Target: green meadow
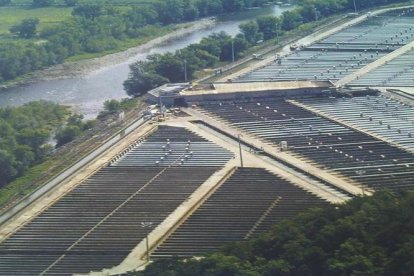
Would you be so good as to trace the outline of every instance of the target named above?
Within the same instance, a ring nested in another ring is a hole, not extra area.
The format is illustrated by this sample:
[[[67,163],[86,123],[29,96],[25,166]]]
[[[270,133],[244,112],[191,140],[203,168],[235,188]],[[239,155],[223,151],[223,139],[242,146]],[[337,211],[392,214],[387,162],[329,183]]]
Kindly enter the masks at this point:
[[[9,28],[14,25],[19,24],[23,19],[32,18],[38,18],[40,21],[39,30],[47,26],[51,26],[67,19],[71,17],[71,13],[73,8],[64,6],[64,1],[56,0],[54,6],[42,8],[32,8],[31,6],[32,0],[14,0],[11,5],[4,7],[0,7],[0,36],[7,36],[9,33]],[[80,0],[77,4],[110,4],[116,6],[140,6],[152,3],[155,1],[145,0],[114,0],[110,1],[104,0]]]
[[[14,25],[19,24],[23,20],[27,18],[38,18],[40,21],[39,28],[40,30],[46,26],[50,26],[58,23],[69,18],[71,16],[72,8],[64,7],[56,7],[38,8],[34,9],[26,7],[9,6],[11,7],[0,7],[0,35],[4,36],[5,35],[9,34],[9,28]]]

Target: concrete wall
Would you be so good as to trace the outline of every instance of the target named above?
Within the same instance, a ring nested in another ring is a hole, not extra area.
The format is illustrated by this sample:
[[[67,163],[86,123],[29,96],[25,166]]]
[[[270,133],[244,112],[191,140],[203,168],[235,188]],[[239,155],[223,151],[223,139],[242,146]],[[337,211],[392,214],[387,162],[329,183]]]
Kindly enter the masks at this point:
[[[282,97],[305,96],[314,96],[328,93],[334,90],[323,88],[301,88],[303,89],[285,90],[274,90],[253,92],[238,92],[230,93],[214,94],[192,95],[185,96],[185,100],[189,103],[196,103],[208,101],[219,100],[240,100],[252,98],[278,97],[284,98]]]
[[[281,90],[254,91],[238,92],[222,93],[200,94],[184,95],[174,94],[167,96],[165,95],[161,97],[161,101],[163,105],[170,106],[174,105],[174,101],[180,99],[184,99],[188,104],[194,103],[198,103],[207,101],[226,100],[241,100],[254,98],[275,97],[290,97],[299,96],[303,97],[310,96],[314,96],[335,92],[335,89],[331,88],[312,87],[308,88],[291,89]],[[153,103],[158,104],[160,103],[160,98],[152,94],[148,94],[148,100]]]

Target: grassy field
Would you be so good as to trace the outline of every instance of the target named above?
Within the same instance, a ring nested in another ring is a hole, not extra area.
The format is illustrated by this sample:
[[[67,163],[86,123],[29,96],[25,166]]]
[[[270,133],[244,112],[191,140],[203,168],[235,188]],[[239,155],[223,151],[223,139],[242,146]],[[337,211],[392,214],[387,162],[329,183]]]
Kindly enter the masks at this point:
[[[6,7],[0,7],[0,36],[4,38],[8,36],[10,27],[19,23],[24,19],[29,18],[38,18],[40,21],[39,29],[55,24],[67,19],[71,16],[72,8],[66,7],[63,0],[55,0],[55,6],[43,8],[31,8],[32,0],[13,0],[11,5]],[[146,5],[155,2],[150,0],[113,0],[109,1],[105,0],[79,0],[78,4],[93,4],[95,3],[99,4],[110,3],[111,5],[126,6]]]
[[[78,4],[86,4],[97,3],[99,4],[108,3],[112,5],[126,5],[145,4],[149,4],[159,0],[109,0],[111,1],[105,0],[78,0]],[[30,6],[33,1],[31,0],[12,0],[12,5],[17,6]],[[55,0],[55,6],[63,6],[65,1],[61,0]]]
[[[19,7],[12,6],[8,7],[0,7],[0,35],[8,35],[10,27],[19,23],[24,19],[29,18],[37,18],[40,20],[39,29],[41,30],[43,27],[52,25],[67,19],[71,16],[72,8],[62,7],[53,7],[33,9],[25,7]]]

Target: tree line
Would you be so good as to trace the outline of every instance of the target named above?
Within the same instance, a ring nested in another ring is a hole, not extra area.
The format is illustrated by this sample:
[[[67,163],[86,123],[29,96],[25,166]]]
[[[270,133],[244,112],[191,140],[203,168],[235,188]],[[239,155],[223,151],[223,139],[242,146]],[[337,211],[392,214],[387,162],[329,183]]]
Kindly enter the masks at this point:
[[[6,185],[17,178],[25,175],[29,168],[45,161],[53,153],[55,148],[58,148],[82,136],[85,132],[94,128],[99,121],[103,122],[113,120],[118,116],[119,112],[124,111],[128,111],[136,107],[136,101],[129,99],[124,99],[120,101],[112,99],[104,102],[103,109],[99,114],[97,120],[84,120],[83,115],[73,112],[69,107],[46,101],[41,101],[31,102],[18,107],[8,107],[0,108],[0,188]]]
[[[32,0],[30,4],[31,7],[36,8],[40,8],[47,7],[59,4],[63,4],[70,7],[75,6],[78,2],[78,0],[62,0],[58,1],[52,0]],[[0,0],[0,7],[3,6],[8,6],[14,3],[13,2],[12,0]]]
[[[224,32],[220,32],[211,35],[202,39],[200,43],[190,45],[174,53],[156,54],[148,56],[147,61],[138,61],[130,66],[131,71],[129,77],[124,83],[124,87],[129,96],[138,96],[143,94],[152,89],[169,82],[182,82],[193,79],[195,72],[201,69],[214,67],[221,61],[231,61],[234,53],[236,59],[245,49],[249,48],[249,44],[242,34],[233,38]]]
[[[66,108],[47,102],[34,102],[20,107],[8,107],[0,109],[0,187],[16,177],[22,175],[32,165],[44,159],[53,150],[52,146],[46,145],[51,136],[53,130],[64,121],[68,113]]]
[[[240,33],[233,38],[225,33],[214,34],[208,37],[203,39],[200,43],[191,45],[174,53],[166,53],[162,55],[154,55],[149,57],[147,61],[140,61],[131,65],[129,77],[124,83],[124,87],[128,95],[135,96],[143,95],[150,90],[163,84],[170,82],[183,82],[186,80],[191,81],[194,77],[194,73],[202,69],[216,66],[221,61],[232,61],[233,53],[236,60],[243,56],[243,51],[255,45],[259,41],[273,39],[284,34],[286,32],[297,28],[303,24],[318,20],[340,12],[349,11],[354,9],[353,0],[298,0],[298,7],[290,11],[286,11],[280,16],[261,16],[249,22],[239,25]],[[357,1],[359,9],[372,7],[394,2],[402,2],[397,0],[371,0],[369,1]]]
[[[85,130],[93,126],[93,121],[84,122],[82,115],[76,114],[72,114],[68,107],[45,101],[38,101],[29,103],[19,107],[10,107],[0,108],[0,187],[5,185],[18,177],[23,175],[30,167],[43,161],[53,152],[54,144],[58,147],[74,139],[78,136]]]
[[[256,239],[229,245],[219,252],[207,255],[203,258],[182,260],[172,259],[156,261],[148,266],[145,271],[132,273],[126,275],[153,276],[177,276],[208,275],[245,276],[310,275],[320,276],[337,275],[370,275],[374,276],[385,275],[414,275],[414,269],[414,191],[410,191],[399,194],[384,191],[375,193],[372,197],[358,197],[342,205],[319,209],[314,209],[303,213],[291,220],[286,220],[278,224],[269,232],[262,235]]]
[[[203,17],[238,11],[247,7],[263,5],[264,0],[166,0],[164,1],[154,1],[142,6],[124,6],[120,7],[98,4],[84,4],[78,5],[70,1],[66,2],[74,6],[71,19],[60,23],[55,26],[46,28],[41,31],[37,30],[39,20],[35,18],[27,18],[20,23],[10,28],[10,32],[22,39],[15,41],[0,41],[0,82],[11,80],[30,72],[53,65],[61,63],[69,57],[85,53],[98,53],[117,49],[121,42],[131,39],[150,37],[160,32],[160,27],[193,20]],[[32,6],[47,6],[54,2],[49,0],[35,0]]]

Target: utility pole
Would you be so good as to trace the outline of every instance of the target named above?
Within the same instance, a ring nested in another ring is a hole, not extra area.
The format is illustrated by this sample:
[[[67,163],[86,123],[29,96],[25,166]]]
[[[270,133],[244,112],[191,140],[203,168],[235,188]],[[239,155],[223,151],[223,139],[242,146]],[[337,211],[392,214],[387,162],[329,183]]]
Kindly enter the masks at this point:
[[[150,231],[148,231],[148,233],[146,235],[146,259],[148,263],[150,262],[150,258],[149,243],[149,237]],[[141,227],[146,228],[151,228],[151,227],[153,223],[148,221],[145,221],[141,222]]]
[[[234,39],[231,40],[232,54],[232,62],[236,61],[235,60],[234,45]]]
[[[277,43],[279,43],[279,32],[278,27],[279,29],[279,24],[276,24],[276,35]]]
[[[161,115],[164,117],[163,109],[162,100],[162,94],[160,93],[162,93],[160,90],[159,95],[159,106]]]
[[[241,135],[239,134],[238,134],[237,138],[238,136],[239,149],[240,159],[240,163],[241,167],[243,167],[243,163],[242,150],[240,137]]]
[[[185,58],[184,60],[184,79],[186,83],[187,81],[187,62]]]
[[[362,169],[358,170],[355,171],[357,175],[361,178],[366,172],[365,170],[360,170]],[[362,196],[365,196],[365,184],[359,179],[360,184],[361,182]]]
[[[146,237],[146,259],[149,264],[150,261],[149,246],[149,234],[147,234]]]

